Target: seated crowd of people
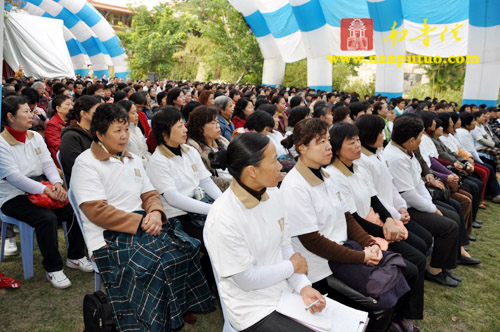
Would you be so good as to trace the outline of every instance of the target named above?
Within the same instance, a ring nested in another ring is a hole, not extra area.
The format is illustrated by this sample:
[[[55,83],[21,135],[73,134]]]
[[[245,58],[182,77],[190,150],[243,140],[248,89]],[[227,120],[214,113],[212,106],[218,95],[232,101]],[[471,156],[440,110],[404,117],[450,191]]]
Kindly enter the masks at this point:
[[[93,273],[92,259],[99,269],[118,325],[148,330],[170,330],[195,321],[194,313],[214,311],[216,295],[225,303],[230,323],[238,331],[311,331],[306,327],[276,311],[282,291],[296,291],[313,313],[325,308],[323,293],[334,294],[327,279],[333,276],[365,295],[376,298],[381,309],[393,309],[391,331],[420,331],[415,321],[424,318],[424,279],[448,287],[458,287],[462,279],[453,271],[459,265],[480,265],[470,241],[477,241],[473,230],[483,227],[477,212],[500,200],[500,109],[483,105],[462,105],[458,110],[455,102],[366,96],[336,91],[179,81],[86,80],[74,79],[36,81],[22,76],[4,81],[0,141],[0,205],[2,213],[33,226],[48,280],[53,287],[63,289],[71,286],[58,247],[57,229],[60,222],[68,222],[66,267]],[[19,254],[14,229],[8,224],[4,255]],[[46,194],[57,206],[46,207],[31,198]],[[77,212],[68,204],[68,190],[72,192],[79,207]],[[75,213],[82,215],[82,229],[78,226]]]

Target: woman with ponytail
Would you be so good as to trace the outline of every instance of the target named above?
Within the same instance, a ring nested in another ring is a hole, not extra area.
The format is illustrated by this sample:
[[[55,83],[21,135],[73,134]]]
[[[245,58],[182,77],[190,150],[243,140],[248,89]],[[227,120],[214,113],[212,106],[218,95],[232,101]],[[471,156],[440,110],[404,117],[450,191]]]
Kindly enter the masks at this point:
[[[277,160],[276,149],[267,136],[257,133],[244,133],[235,137],[229,144],[225,158],[219,158],[220,164],[216,167],[227,167],[234,179],[230,187],[213,205],[208,215],[205,227],[206,246],[219,279],[219,294],[225,303],[231,325],[239,331],[288,332],[311,331],[306,327],[276,311],[282,291],[301,294],[305,307],[317,300],[320,301],[310,309],[312,313],[323,310],[326,302],[318,291],[311,287],[311,283],[306,276],[308,270],[307,263],[300,253],[294,253],[288,232],[288,226],[285,220],[285,209],[280,192],[274,188],[282,180],[281,165]]]

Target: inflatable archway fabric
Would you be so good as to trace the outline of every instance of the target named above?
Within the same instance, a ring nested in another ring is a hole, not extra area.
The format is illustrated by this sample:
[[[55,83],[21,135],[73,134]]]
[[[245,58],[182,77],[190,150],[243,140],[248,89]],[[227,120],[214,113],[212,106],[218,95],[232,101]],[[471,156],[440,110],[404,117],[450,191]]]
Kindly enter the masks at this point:
[[[408,52],[424,56],[439,56],[443,58],[471,55],[478,55],[480,64],[468,64],[464,92],[464,100],[490,104],[497,100],[500,81],[499,69],[500,55],[498,43],[500,30],[500,0],[418,0],[272,0],[228,0],[243,16],[256,37],[264,57],[263,84],[274,85],[281,83],[284,75],[284,64],[308,58],[308,85],[314,89],[331,90],[331,66],[326,57],[332,55],[375,56],[379,60],[383,58],[388,62],[387,56],[404,56]],[[341,19],[362,19],[370,17],[373,21],[373,50],[345,51],[341,50]],[[391,97],[401,96],[403,91],[404,65],[377,62],[376,83],[376,92]]]
[[[19,64],[23,64],[25,73],[38,79],[42,79],[45,77],[55,77],[59,78],[70,77],[74,75],[73,65],[63,37],[63,25],[62,21],[15,12],[9,12],[6,16],[4,31],[4,41],[3,48],[5,62],[16,71]]]
[[[109,76],[109,67],[114,66],[114,76],[124,78],[129,74],[128,67],[126,60],[127,57],[119,39],[112,28],[102,15],[91,5],[86,0],[25,0],[21,7],[27,12],[33,15],[59,19],[64,22],[65,30],[64,35],[67,47],[74,65],[75,73],[83,76],[88,74],[88,69],[87,65],[90,63],[94,72],[94,76],[101,77],[105,75]]]

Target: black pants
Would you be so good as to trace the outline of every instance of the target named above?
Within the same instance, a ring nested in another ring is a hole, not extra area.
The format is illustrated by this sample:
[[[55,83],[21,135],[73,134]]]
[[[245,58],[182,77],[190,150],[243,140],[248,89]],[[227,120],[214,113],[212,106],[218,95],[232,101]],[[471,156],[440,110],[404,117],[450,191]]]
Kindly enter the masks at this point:
[[[460,204],[456,199],[450,198],[449,202],[437,201],[434,202],[435,204],[443,214],[445,216],[449,218],[454,220],[458,225],[459,237],[459,245],[462,246],[468,245],[470,243],[466,229],[465,220],[463,214],[462,208]],[[459,246],[458,251],[460,253],[460,248]],[[457,257],[461,257],[461,254]]]
[[[425,253],[428,248],[424,240],[420,238],[409,230],[407,240],[396,242],[389,244],[389,250],[402,255],[406,263],[406,267],[403,271],[404,276],[411,290],[402,297],[398,302],[399,309],[397,314],[400,318],[415,319],[423,319],[424,297],[424,281],[426,262],[426,258]],[[372,236],[384,238],[383,229],[379,226],[363,219],[357,221],[363,229]],[[410,243],[414,243],[417,247],[415,247]]]
[[[458,233],[458,224],[450,218],[433,213],[422,212],[410,207],[408,210],[412,221],[414,221],[427,230],[434,238],[434,246],[430,264],[431,267],[438,268],[443,268],[454,269],[457,265],[457,253],[459,249]]]
[[[72,209],[69,204],[63,208],[56,210],[51,210],[33,205],[28,199],[28,195],[19,195],[2,204],[2,212],[6,215],[14,218],[26,223],[32,227],[34,227],[38,245],[43,258],[42,264],[47,272],[61,271],[63,267],[63,263],[58,248],[58,240],[57,235],[58,219],[67,222],[68,230],[68,252],[67,257],[70,259],[79,259],[85,256],[85,243]]]
[[[190,236],[197,239],[201,242],[201,247],[200,249],[202,254],[200,259],[200,263],[204,274],[210,287],[215,288],[215,280],[209,256],[203,241],[203,229],[197,227],[192,224],[188,215],[183,215],[175,217],[181,222],[184,232]]]
[[[312,330],[288,317],[281,314],[275,311],[273,312],[255,324],[244,330],[241,332],[311,332]]]

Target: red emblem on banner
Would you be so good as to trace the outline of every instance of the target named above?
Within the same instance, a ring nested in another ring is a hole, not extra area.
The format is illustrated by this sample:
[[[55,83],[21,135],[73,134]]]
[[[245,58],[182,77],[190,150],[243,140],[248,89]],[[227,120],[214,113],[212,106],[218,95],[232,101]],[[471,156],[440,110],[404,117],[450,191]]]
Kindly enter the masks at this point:
[[[354,19],[350,18],[348,19],[341,19],[341,27],[340,31],[341,35],[341,51],[368,51],[373,50],[373,19]]]

